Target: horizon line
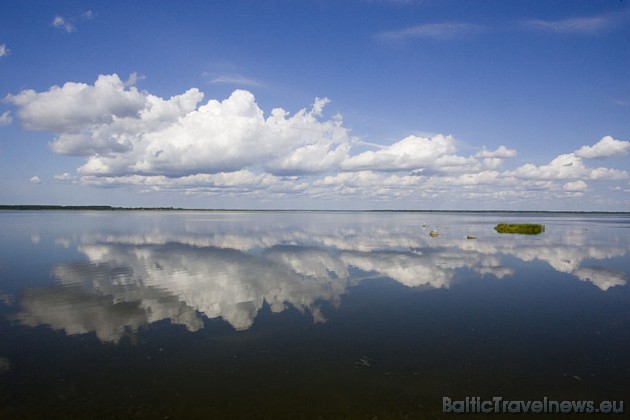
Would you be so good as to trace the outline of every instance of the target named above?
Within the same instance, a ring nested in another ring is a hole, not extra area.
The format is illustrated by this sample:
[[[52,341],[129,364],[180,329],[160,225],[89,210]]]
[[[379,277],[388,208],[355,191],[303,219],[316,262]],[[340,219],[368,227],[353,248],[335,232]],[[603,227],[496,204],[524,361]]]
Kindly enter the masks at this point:
[[[35,211],[52,210],[85,211],[187,211],[228,212],[390,212],[445,213],[540,213],[557,214],[561,213],[580,214],[630,214],[630,211],[579,210],[516,210],[494,209],[489,210],[435,209],[320,209],[262,209],[240,208],[190,208],[166,206],[139,206],[133,207],[102,205],[72,205],[22,204],[4,205],[0,203],[0,210]]]

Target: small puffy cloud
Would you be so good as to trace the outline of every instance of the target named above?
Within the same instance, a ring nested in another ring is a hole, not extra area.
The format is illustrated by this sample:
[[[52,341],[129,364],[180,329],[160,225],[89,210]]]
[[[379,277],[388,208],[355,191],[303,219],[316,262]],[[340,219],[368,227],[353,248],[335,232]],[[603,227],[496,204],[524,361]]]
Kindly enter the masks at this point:
[[[456,149],[454,137],[448,136],[438,135],[431,138],[420,137],[411,135],[389,146],[376,151],[368,151],[361,153],[346,160],[343,164],[343,168],[347,170],[399,170],[403,169],[408,170],[413,170],[435,165],[437,159],[442,158],[455,152]]]
[[[563,190],[569,192],[583,192],[587,190],[588,189],[588,185],[583,181],[579,180],[577,181],[564,183]]]
[[[597,168],[590,168],[585,165],[581,158],[574,153],[560,155],[546,165],[537,166],[533,164],[526,164],[509,173],[516,178],[529,179],[566,180],[573,179],[610,180],[615,180],[628,179],[630,174],[627,171],[601,167]]]
[[[55,16],[51,24],[55,27],[65,31],[65,32],[70,33],[76,31],[76,28],[74,24],[69,20],[61,16]]]
[[[454,173],[474,172],[497,168],[503,163],[502,158],[515,156],[515,151],[509,150],[503,146],[494,151],[483,150],[472,156],[467,157],[456,155],[457,149],[455,139],[451,136],[446,136],[439,134],[432,137],[409,136],[391,145],[376,151],[367,151],[348,158],[341,165],[344,170],[353,171],[371,170],[382,171],[399,171],[404,170],[415,171],[422,174],[456,172]]]
[[[30,182],[36,184],[40,184],[42,183],[41,179],[37,176],[34,176],[30,178]]]
[[[70,182],[75,181],[75,177],[67,172],[60,175],[53,175],[55,176],[53,178],[57,181],[66,182]]]
[[[0,126],[12,124],[12,117],[10,111],[6,111],[0,115]]]
[[[10,51],[6,46],[6,44],[2,43],[4,44],[0,44],[0,57],[3,57],[9,55]]]
[[[630,150],[630,141],[625,141],[617,140],[610,136],[605,136],[598,142],[592,146],[584,146],[575,151],[575,155],[582,158],[593,159],[602,159],[611,157],[626,156]]]
[[[480,151],[475,154],[475,157],[484,158],[508,158],[515,157],[517,154],[516,150],[507,148],[502,144],[500,147],[493,151],[488,151],[485,147]]]
[[[59,15],[55,16],[51,22],[52,26],[68,33],[76,32],[77,30],[75,22],[80,21],[84,21],[91,20],[95,17],[95,13],[91,9],[78,15],[71,17],[66,17]]]

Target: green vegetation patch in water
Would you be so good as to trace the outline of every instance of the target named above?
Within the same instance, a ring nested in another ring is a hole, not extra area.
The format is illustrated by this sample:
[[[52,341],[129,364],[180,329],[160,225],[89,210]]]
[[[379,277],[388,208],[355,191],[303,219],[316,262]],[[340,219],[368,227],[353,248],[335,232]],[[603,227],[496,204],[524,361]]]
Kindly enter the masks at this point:
[[[540,224],[498,224],[494,229],[499,233],[517,234],[521,234],[536,235],[541,233],[545,231],[545,226]]]

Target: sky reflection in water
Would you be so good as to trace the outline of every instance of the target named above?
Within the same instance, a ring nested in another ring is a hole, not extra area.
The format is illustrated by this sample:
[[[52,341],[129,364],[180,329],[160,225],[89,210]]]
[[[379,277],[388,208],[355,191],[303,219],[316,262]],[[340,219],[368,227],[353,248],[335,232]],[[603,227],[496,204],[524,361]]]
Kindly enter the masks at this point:
[[[590,346],[607,353],[608,368],[627,372],[629,363],[616,360],[616,354],[629,347],[622,331],[628,324],[629,217],[625,216],[525,215],[411,213],[99,213],[60,212],[9,213],[2,214],[4,244],[0,288],[1,306],[7,320],[2,327],[30,343],[37,342],[37,328],[25,333],[22,328],[44,326],[72,337],[94,333],[100,342],[119,346],[128,342],[145,351],[162,344],[157,339],[138,344],[137,335],[150,332],[149,325],[181,325],[190,333],[200,334],[212,319],[230,324],[235,338],[253,328],[259,315],[268,312],[266,324],[273,331],[275,316],[309,319],[315,330],[303,328],[303,321],[293,321],[283,334],[289,364],[295,343],[320,339],[322,343],[342,342],[340,331],[356,335],[345,343],[362,343],[361,352],[330,348],[338,359],[347,359],[353,376],[359,367],[374,373],[379,362],[394,371],[393,355],[417,377],[421,366],[413,365],[414,355],[389,348],[386,342],[423,355],[423,367],[444,378],[457,378],[458,369],[444,364],[445,357],[484,359],[495,350],[499,365],[470,392],[500,392],[490,379],[498,373],[509,376],[509,351],[524,350],[516,336],[534,334],[542,348],[568,333],[561,328],[583,328],[571,338],[580,343],[583,331],[599,335],[608,328],[610,337]],[[568,367],[551,360],[557,353],[530,354],[521,360],[529,366],[556,366],[571,378],[580,367],[570,365],[592,354],[591,349],[579,355],[577,345]],[[534,236],[496,234],[491,227],[505,221],[545,223],[546,233]],[[20,376],[19,366],[14,367],[11,359],[21,359],[15,346],[0,346],[5,382]],[[410,413],[436,412],[440,399],[429,401],[430,410],[420,403],[430,382],[409,391],[419,399],[402,408]],[[619,389],[611,372],[589,372],[607,379],[609,393]],[[443,334],[454,328],[466,335],[446,340]],[[523,386],[536,398],[537,379]],[[327,413],[357,413],[351,406]],[[447,382],[442,382],[431,389],[448,392]],[[481,370],[463,375],[478,379],[484,376]],[[302,348],[302,358],[321,357]],[[393,412],[385,406],[374,406],[373,412]],[[482,343],[471,327],[486,332]],[[428,350],[438,343],[442,353],[438,356]],[[5,401],[10,408],[15,395],[5,394]],[[589,360],[593,367],[602,368],[602,360]],[[432,228],[441,232],[438,238],[428,236]],[[574,317],[580,310],[587,314],[582,320]],[[375,321],[371,310],[381,314],[381,321]],[[369,330],[380,326],[384,328],[379,335]],[[379,388],[375,378],[365,386]],[[369,335],[380,344],[364,342]],[[450,387],[454,392],[466,388],[460,385]],[[564,342],[567,352],[576,343]],[[337,365],[322,363],[321,370]],[[519,329],[510,332],[507,322]],[[261,326],[255,334],[267,334]],[[356,324],[351,330],[339,327]]]

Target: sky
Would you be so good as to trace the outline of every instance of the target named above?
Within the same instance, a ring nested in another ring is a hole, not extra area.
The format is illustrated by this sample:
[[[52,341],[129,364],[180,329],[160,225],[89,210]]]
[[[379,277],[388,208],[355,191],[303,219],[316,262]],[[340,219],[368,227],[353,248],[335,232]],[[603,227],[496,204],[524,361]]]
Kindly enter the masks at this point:
[[[154,1],[27,1],[0,1],[0,204],[43,204],[265,209],[346,209],[630,211],[630,2],[617,0],[587,1],[312,0]]]

